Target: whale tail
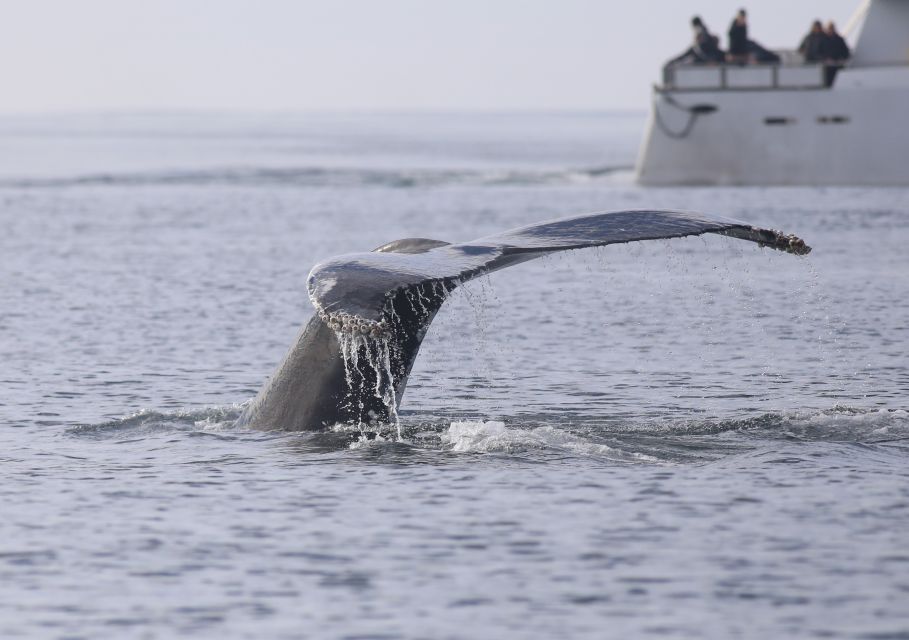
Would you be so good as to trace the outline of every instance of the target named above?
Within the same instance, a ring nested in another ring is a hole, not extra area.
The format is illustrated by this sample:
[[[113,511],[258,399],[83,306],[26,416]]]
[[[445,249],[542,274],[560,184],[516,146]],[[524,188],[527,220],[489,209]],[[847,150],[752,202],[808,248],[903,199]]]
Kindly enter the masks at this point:
[[[380,320],[371,320],[343,311],[327,313],[319,309],[305,326],[273,376],[242,414],[237,424],[259,428],[287,430],[315,430],[338,424],[396,423],[398,406],[426,331],[448,295],[457,286],[451,280],[421,282],[389,292]],[[422,239],[403,239],[379,247],[376,252],[416,253],[448,243]]]
[[[459,285],[477,276],[556,252],[618,243],[716,233],[799,255],[807,254],[811,249],[799,238],[731,219],[677,211],[646,210],[588,214],[535,224],[460,244],[417,238],[398,240],[370,252],[336,256],[313,267],[308,279],[309,296],[317,311],[276,373],[245,412],[240,421],[251,426],[290,429],[319,429],[337,423],[397,422],[397,410],[410,372],[427,329],[449,293]]]

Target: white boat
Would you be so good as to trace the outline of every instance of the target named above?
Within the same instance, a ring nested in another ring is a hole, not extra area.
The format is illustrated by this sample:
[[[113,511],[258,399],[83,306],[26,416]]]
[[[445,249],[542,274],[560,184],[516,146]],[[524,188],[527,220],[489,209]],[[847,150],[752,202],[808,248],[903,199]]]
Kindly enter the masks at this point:
[[[637,163],[637,181],[649,185],[909,185],[909,0],[868,0],[857,10],[851,35],[853,55],[835,77],[831,86],[826,85],[823,64],[805,64],[797,52],[780,52],[783,61],[779,64],[731,65],[684,65],[668,69],[662,85],[654,87],[650,120]]]

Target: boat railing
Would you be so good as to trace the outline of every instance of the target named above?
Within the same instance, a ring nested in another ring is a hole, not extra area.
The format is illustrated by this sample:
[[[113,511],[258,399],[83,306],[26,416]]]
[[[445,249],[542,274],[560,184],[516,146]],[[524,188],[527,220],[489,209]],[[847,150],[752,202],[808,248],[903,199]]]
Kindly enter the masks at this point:
[[[817,89],[829,86],[824,64],[804,63],[799,55],[791,52],[777,52],[781,54],[781,63],[743,65],[730,63],[724,64],[679,64],[667,66],[664,70],[663,89],[679,91],[803,89]]]

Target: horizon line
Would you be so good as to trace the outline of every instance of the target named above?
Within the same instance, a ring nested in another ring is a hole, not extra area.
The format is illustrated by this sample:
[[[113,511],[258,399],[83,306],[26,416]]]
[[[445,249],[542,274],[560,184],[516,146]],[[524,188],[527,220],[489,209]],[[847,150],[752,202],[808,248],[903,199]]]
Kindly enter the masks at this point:
[[[458,107],[432,107],[420,108],[398,107],[364,108],[250,108],[216,107],[91,107],[87,108],[56,108],[25,110],[14,109],[8,110],[0,109],[0,117],[6,118],[29,117],[93,116],[116,116],[221,115],[229,116],[252,115],[273,116],[336,115],[366,116],[371,115],[559,115],[621,115],[646,115],[647,108],[618,107],[612,108],[570,107],[516,107],[512,108]]]

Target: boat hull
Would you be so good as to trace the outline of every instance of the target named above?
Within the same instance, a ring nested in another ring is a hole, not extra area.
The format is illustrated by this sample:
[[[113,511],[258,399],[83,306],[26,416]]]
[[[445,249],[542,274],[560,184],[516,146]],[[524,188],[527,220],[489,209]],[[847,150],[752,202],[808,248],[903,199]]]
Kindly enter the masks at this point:
[[[909,185],[909,67],[905,66],[840,70],[833,88],[655,90],[650,119],[637,164],[637,180],[644,185]]]

